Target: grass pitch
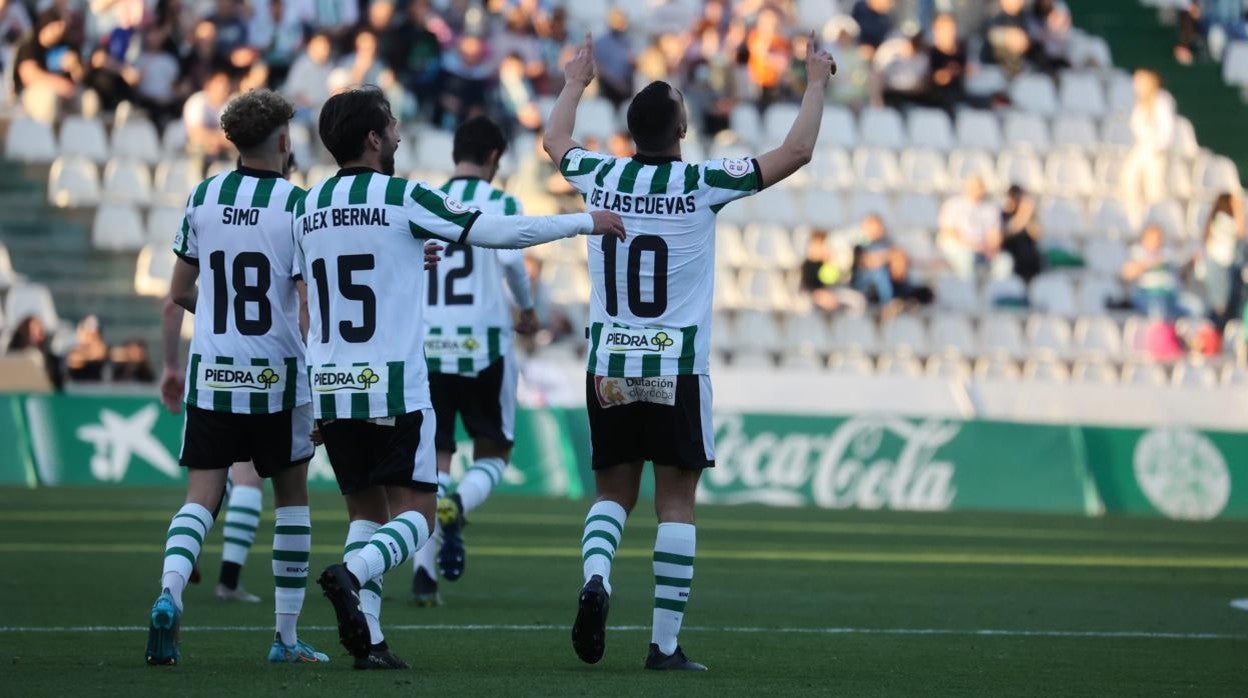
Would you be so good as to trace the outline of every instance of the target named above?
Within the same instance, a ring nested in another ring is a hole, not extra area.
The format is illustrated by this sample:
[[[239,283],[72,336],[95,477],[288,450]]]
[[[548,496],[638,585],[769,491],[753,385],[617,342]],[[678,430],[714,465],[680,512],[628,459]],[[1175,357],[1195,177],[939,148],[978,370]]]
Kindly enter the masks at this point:
[[[220,531],[215,529],[200,561],[206,580],[186,593],[181,667],[156,669],[143,664],[147,611],[156,593],[165,528],[182,495],[174,490],[101,489],[0,490],[0,684],[5,695],[382,695],[438,692],[447,695],[1045,695],[1248,695],[1248,614],[1230,607],[1232,598],[1248,596],[1248,523],[1183,524],[1157,521],[958,514],[937,515],[716,507],[701,509],[695,579],[682,641],[691,656],[710,665],[706,675],[662,675],[640,669],[650,635],[652,514],[640,506],[626,530],[616,565],[607,655],[598,666],[582,665],[570,649],[569,630],[580,580],[579,536],[584,503],[499,497],[470,518],[468,571],[460,582],[442,584],[443,607],[425,610],[407,605],[409,571],[388,575],[383,619],[391,646],[415,667],[409,672],[355,672],[337,642],[331,609],[311,582],[300,635],[334,659],[329,666],[268,666],[263,660],[271,639],[270,504],[242,581],[266,600],[255,606],[222,604],[210,595],[220,555]],[[313,576],[337,557],[347,524],[338,497],[313,497]]]

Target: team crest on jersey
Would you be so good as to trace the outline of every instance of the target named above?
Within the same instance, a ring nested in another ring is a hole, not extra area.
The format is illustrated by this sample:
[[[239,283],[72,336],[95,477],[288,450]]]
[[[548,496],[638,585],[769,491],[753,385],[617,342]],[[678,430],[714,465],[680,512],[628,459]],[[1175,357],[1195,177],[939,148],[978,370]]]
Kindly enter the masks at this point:
[[[750,163],[742,159],[726,159],[723,163],[724,171],[735,178],[741,178],[750,172]]]
[[[196,384],[203,389],[237,392],[280,392],[284,386],[283,376],[271,367],[259,367],[229,364],[199,363],[196,373]]]
[[[451,212],[457,214],[461,214],[470,210],[469,207],[459,200],[448,197],[445,200],[445,207]]]
[[[317,393],[348,392],[352,393],[383,392],[387,390],[386,372],[376,370],[370,366],[357,366],[347,367],[321,366],[310,370],[312,390]]]

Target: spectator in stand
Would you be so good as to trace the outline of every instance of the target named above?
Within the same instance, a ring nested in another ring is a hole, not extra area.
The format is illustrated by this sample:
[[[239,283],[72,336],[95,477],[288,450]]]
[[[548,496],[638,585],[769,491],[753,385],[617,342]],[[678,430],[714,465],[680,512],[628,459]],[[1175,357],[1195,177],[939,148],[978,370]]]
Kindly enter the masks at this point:
[[[600,95],[611,102],[617,109],[625,101],[633,98],[634,74],[637,60],[628,35],[629,24],[627,16],[618,8],[612,8],[608,15],[608,32],[603,36],[594,38],[594,56],[598,71],[598,82]]]
[[[284,83],[293,63],[300,54],[304,43],[304,27],[311,18],[300,16],[300,6],[311,12],[311,4],[302,4],[297,0],[267,0],[267,11],[263,12],[258,8],[249,25],[248,34],[250,44],[258,53],[269,69],[269,84],[276,86]]]
[[[354,31],[360,20],[360,11],[362,3],[357,0],[314,0],[314,26],[316,30],[327,34],[334,40],[346,39]]]
[[[571,334],[572,330],[571,322],[563,309],[551,301],[549,290],[542,279],[543,261],[529,253],[524,256],[525,268],[531,285],[534,311],[537,316],[540,329],[535,339],[541,344],[548,344]]]
[[[150,359],[150,354],[146,343],[138,339],[129,339],[121,345],[113,348],[110,353],[111,377],[113,382],[155,383],[156,378]]]
[[[542,115],[536,103],[536,96],[534,88],[525,73],[525,64],[523,58],[517,54],[510,54],[500,63],[498,75],[498,97],[502,111],[506,116],[504,124],[504,131],[512,135],[518,128],[533,133],[542,127]]]
[[[0,61],[8,61],[8,48],[16,46],[23,37],[34,28],[31,18],[25,6],[18,0],[0,0]],[[0,70],[5,67],[6,63],[0,62]]]
[[[1203,39],[1201,24],[1203,12],[1200,2],[1196,0],[1170,0],[1177,11],[1177,36],[1173,51],[1175,59],[1182,65],[1191,65],[1194,60],[1194,54]]]
[[[1242,301],[1243,284],[1240,263],[1245,235],[1245,218],[1242,198],[1238,195],[1227,192],[1217,197],[1206,220],[1203,231],[1201,259],[1203,270],[1204,297],[1215,322],[1222,326],[1228,320],[1238,315],[1238,306]]]
[[[1165,198],[1165,180],[1167,156],[1173,144],[1176,118],[1176,105],[1172,96],[1163,89],[1159,75],[1151,69],[1137,69],[1134,75],[1136,102],[1131,112],[1130,121],[1133,143],[1123,163],[1121,175],[1122,196],[1129,212],[1141,218],[1148,206]]]
[[[691,43],[686,53],[681,71],[686,104],[691,107],[691,113],[701,115],[701,132],[710,138],[728,128],[730,114],[735,102],[733,98],[734,79],[733,75],[734,65],[732,58],[724,53],[723,37],[715,25],[705,23],[697,34],[697,41]]]
[[[16,326],[7,350],[8,354],[25,354],[33,357],[43,366],[50,382],[58,390],[62,389],[64,380],[62,362],[51,350],[51,339],[42,321],[37,316],[25,316]]]
[[[1166,244],[1164,231],[1159,225],[1149,224],[1143,231],[1138,243],[1131,248],[1128,259],[1122,266],[1121,278],[1131,287],[1130,298],[1132,305],[1137,311],[1155,319],[1170,321],[1179,315],[1180,265],[1178,257]]]
[[[243,14],[247,8],[244,0],[216,0],[213,13],[205,19],[215,27],[215,48],[217,55],[228,56],[237,49],[248,46],[248,26]]]
[[[51,9],[40,13],[33,32],[18,47],[14,60],[14,87],[26,112],[35,118],[51,121],[63,103],[73,100],[79,95],[79,86],[85,74],[79,55],[67,39],[67,21],[59,11]]]
[[[606,152],[616,158],[632,158],[635,154],[635,148],[630,134],[626,131],[616,131],[608,137]]]
[[[565,48],[571,46],[567,25],[567,11],[562,5],[540,17],[537,24],[538,47],[540,59],[543,63],[541,78],[535,81],[536,88],[542,94],[558,94],[562,87],[562,74],[560,58]]]
[[[987,200],[983,181],[976,175],[965,180],[963,193],[945,201],[939,212],[937,245],[954,274],[965,280],[975,280],[977,269],[986,268],[992,278],[1003,278],[1011,273],[1009,256],[1001,254],[1001,236],[1000,211]]]
[[[179,92],[179,66],[176,56],[169,53],[166,48],[168,44],[168,29],[153,25],[143,33],[142,42],[143,48],[133,64],[138,76],[134,94],[136,103],[145,110],[161,131],[165,125],[177,117],[182,96]]]
[[[793,48],[782,27],[779,13],[768,7],[759,12],[756,24],[747,36],[746,45],[748,52],[748,68],[751,81],[757,89],[757,101],[760,111],[782,96],[782,80],[789,69]]]
[[[890,268],[890,259],[897,248],[887,236],[883,219],[877,214],[873,213],[866,216],[861,223],[862,242],[855,246],[851,282],[851,286],[865,296],[868,302],[886,305],[894,299],[894,286]]]
[[[928,56],[922,49],[922,38],[919,33],[907,37],[890,39],[876,52],[877,82],[880,95],[875,102],[892,107],[899,107],[909,104],[929,104],[927,77],[930,71]],[[888,57],[881,66],[881,58]]]
[[[413,94],[421,111],[430,114],[435,99],[438,81],[441,70],[441,48],[438,37],[429,27],[434,18],[428,0],[411,0],[406,15],[403,20],[382,35],[382,55],[389,66],[396,71],[397,78],[407,91]]]
[[[487,59],[487,48],[483,38],[476,35],[463,35],[456,41],[454,50],[444,55],[441,89],[433,117],[435,126],[448,130],[453,129],[465,120],[482,114],[485,108],[488,86],[493,77],[493,66]]]
[[[829,20],[822,30],[822,37],[825,43],[831,44],[830,51],[836,60],[837,68],[836,80],[829,81],[828,96],[832,102],[846,106],[856,110],[865,105],[871,96],[872,80],[872,72],[871,61],[865,57],[857,42],[860,30],[856,22],[848,16],[838,15]]]
[[[927,51],[929,72],[928,81],[931,101],[952,114],[956,106],[966,101],[965,78],[971,68],[965,43],[959,39],[957,22],[953,15],[941,14],[934,19],[932,26],[932,44]]]
[[[1070,33],[1072,26],[1072,18],[1069,8],[1060,0],[1035,0],[1032,10],[1032,17],[1029,31],[1035,48],[1033,52],[1036,61],[1042,70],[1051,73],[1070,67],[1069,57]]]
[[[1033,49],[1031,37],[1028,32],[1028,20],[1024,13],[1024,0],[999,0],[999,11],[985,24],[982,62],[998,64],[1011,78],[1021,72],[1026,64],[1026,59]]]
[[[848,279],[844,266],[836,260],[828,243],[828,231],[816,229],[812,231],[808,242],[806,256],[800,269],[800,289],[808,294],[813,305],[826,312],[832,312],[843,306],[859,310],[866,308],[866,302],[861,294],[845,286]]]
[[[76,343],[66,357],[66,367],[67,375],[70,380],[81,382],[99,382],[105,379],[104,371],[108,363],[109,348],[101,336],[98,319],[90,314],[78,324]]]
[[[220,125],[221,114],[231,94],[231,80],[227,72],[220,70],[212,75],[202,90],[190,96],[183,107],[183,121],[187,134],[187,146],[189,151],[213,159],[227,158],[231,147]]]
[[[227,65],[225,57],[217,54],[216,47],[216,27],[209,21],[200,21],[193,26],[190,51],[183,60],[182,73],[187,82],[187,89],[192,92],[202,89],[214,72]]]
[[[354,52],[339,59],[338,67],[331,73],[330,80],[331,92],[357,85],[378,85],[383,91],[391,92],[396,83],[394,75],[378,56],[378,43],[376,35],[368,29],[363,29],[357,32],[353,42]],[[401,101],[392,99],[391,103],[395,105],[396,112]]]
[[[895,4],[894,0],[857,0],[853,6],[851,13],[860,30],[857,37],[859,45],[864,48],[864,53],[867,58],[871,57],[876,49],[886,40],[893,31],[893,23],[889,15]]]
[[[315,126],[320,107],[329,97],[329,79],[333,70],[331,44],[328,34],[318,32],[310,38],[305,52],[296,59],[289,72],[282,91],[292,102],[296,108],[296,120],[306,125]]]
[[[1044,260],[1039,244],[1041,230],[1036,217],[1036,205],[1033,197],[1017,185],[1011,185],[1007,192],[1001,210],[1002,249],[1009,254],[1012,260],[1014,273],[1028,283],[1042,271]]]
[[[532,13],[525,9],[517,7],[506,14],[505,19],[500,29],[493,34],[490,44],[494,56],[505,57],[513,54],[519,56],[525,77],[531,80],[541,79],[545,70],[545,65],[542,60],[540,43],[538,39]]]

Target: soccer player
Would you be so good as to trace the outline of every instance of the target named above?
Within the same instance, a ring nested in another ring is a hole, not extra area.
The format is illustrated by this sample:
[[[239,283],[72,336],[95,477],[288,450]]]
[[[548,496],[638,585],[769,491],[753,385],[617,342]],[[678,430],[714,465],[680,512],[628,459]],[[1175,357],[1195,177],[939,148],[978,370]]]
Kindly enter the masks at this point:
[[[716,213],[724,206],[785,179],[811,159],[820,124],[826,84],[835,66],[829,54],[815,49],[813,34],[806,66],[808,83],[796,121],[781,146],[754,159],[713,160],[698,164],[682,162],[680,144],[688,124],[681,93],[663,82],[652,82],[634,97],[627,111],[628,128],[638,150],[634,158],[621,158],[585,151],[572,137],[578,100],[595,75],[592,41],[589,37],[566,68],[566,80],[547,125],[544,146],[567,180],[585,196],[589,211],[619,211],[631,236],[624,242],[607,238],[589,240],[589,263],[592,285],[586,394],[597,497],[587,515],[582,541],[584,583],[572,632],[574,650],[585,663],[599,662],[604,652],[612,564],[628,515],[636,503],[644,462],[653,462],[658,530],[653,553],[654,595],[652,634],[646,669],[705,670],[705,666],[688,659],[677,641],[693,578],[696,535],[693,519],[695,494],[701,471],[715,464],[708,369],[713,293]]]
[[[442,262],[428,272],[425,308],[425,352],[428,364],[431,399],[437,423],[435,440],[439,483],[437,516],[442,542],[436,558],[443,578],[454,582],[466,568],[462,531],[465,515],[481,505],[500,481],[510,458],[516,403],[517,369],[511,353],[513,323],[511,305],[503,287],[504,277],[520,313],[516,331],[531,334],[538,327],[522,252],[515,250],[479,250],[467,245],[448,244]],[[491,184],[508,144],[500,128],[486,117],[476,117],[462,124],[455,133],[453,149],[455,168],[452,178],[440,190],[465,205],[493,214],[520,215],[519,201]],[[419,606],[440,604],[433,567],[435,545],[426,545],[415,557],[412,597]],[[456,449],[455,430],[457,414],[473,442],[473,463],[448,497],[445,490],[449,485],[451,459]]]
[[[609,212],[546,217],[505,216],[480,212],[422,184],[394,177],[394,156],[399,140],[398,125],[382,92],[373,86],[339,92],[321,107],[319,137],[341,168],[335,176],[311,188],[296,212],[295,233],[299,245],[298,268],[307,283],[310,315],[308,363],[318,427],[347,506],[350,523],[344,562],[327,567],[317,580],[335,610],[341,643],[353,654],[358,668],[405,668],[387,649],[379,622],[382,574],[403,564],[429,540],[436,506],[435,418],[431,407],[425,357],[423,307],[427,279],[418,267],[429,239],[496,248],[519,248],[585,233],[625,236],[619,216]]]
[[[179,661],[178,632],[183,609],[182,594],[212,524],[231,464],[251,459],[259,475],[272,479],[276,506],[272,566],[275,583],[276,635],[267,658],[274,663],[317,663],[329,659],[298,638],[296,628],[305,593],[310,547],[310,520],[306,487],[307,463],[313,453],[310,396],[304,370],[306,305],[290,274],[296,248],[291,234],[292,212],[304,193],[282,177],[292,147],[289,126],[294,107],[283,98],[265,89],[247,93],[229,104],[221,119],[225,134],[243,155],[240,168],[203,181],[189,198],[183,222],[173,245],[178,257],[171,283],[171,296],[179,306],[196,313],[186,381],[186,419],[180,461],[188,470],[188,497],[168,528],[160,595],[152,607],[146,657],[150,664],[175,664]]]

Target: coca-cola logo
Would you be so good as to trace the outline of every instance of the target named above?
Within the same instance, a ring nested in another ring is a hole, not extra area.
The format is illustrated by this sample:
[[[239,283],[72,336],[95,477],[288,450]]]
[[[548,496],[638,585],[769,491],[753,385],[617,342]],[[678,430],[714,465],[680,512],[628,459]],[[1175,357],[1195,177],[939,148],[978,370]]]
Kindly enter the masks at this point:
[[[812,504],[826,508],[888,509],[914,511],[942,511],[948,509],[956,496],[954,463],[938,459],[937,452],[957,436],[962,426],[937,420],[912,420],[885,416],[862,416],[839,423],[829,421],[830,430],[813,432],[796,428],[775,431],[748,427],[743,414],[718,414],[715,444],[716,467],[703,474],[698,493],[700,501],[722,503],[762,503],[778,506],[804,506]],[[771,417],[775,421],[788,426],[789,422]]]

